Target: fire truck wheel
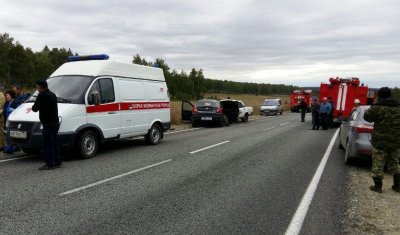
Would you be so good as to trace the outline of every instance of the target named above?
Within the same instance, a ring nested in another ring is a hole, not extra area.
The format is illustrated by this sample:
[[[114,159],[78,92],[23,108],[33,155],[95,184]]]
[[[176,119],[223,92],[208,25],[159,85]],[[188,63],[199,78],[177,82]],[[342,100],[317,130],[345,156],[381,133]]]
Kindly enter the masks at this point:
[[[83,132],[78,138],[76,149],[77,153],[83,158],[88,159],[86,158],[91,158],[96,154],[98,147],[98,138],[95,132],[91,130],[90,130]]]

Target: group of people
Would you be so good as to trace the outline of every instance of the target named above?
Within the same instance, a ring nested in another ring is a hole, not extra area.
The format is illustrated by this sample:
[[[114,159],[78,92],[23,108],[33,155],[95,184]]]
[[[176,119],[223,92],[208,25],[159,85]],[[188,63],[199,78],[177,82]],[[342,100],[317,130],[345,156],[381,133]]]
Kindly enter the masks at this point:
[[[331,97],[327,98],[328,97],[324,97],[321,103],[319,103],[317,97],[313,97],[313,102],[311,106],[312,120],[312,130],[319,130],[321,126],[323,130],[327,130],[329,128],[333,128],[333,117],[334,105]],[[307,109],[307,105],[304,99],[302,99],[299,104],[301,115],[301,122],[305,122],[305,114]]]
[[[0,146],[1,150],[5,153],[11,154],[20,149],[16,146],[12,146],[6,133],[5,128],[6,122],[10,114],[28,98],[30,94],[25,94],[22,90],[21,86],[17,85],[14,85],[11,90],[4,91],[4,93],[0,91],[0,122],[2,130],[0,134]]]
[[[364,114],[363,118],[368,122],[374,123],[374,127],[371,138],[372,152],[372,170],[374,185],[369,188],[375,192],[382,193],[383,180],[384,174],[384,167],[386,162],[390,174],[393,175],[393,182],[392,189],[397,192],[400,192],[400,169],[399,162],[400,140],[400,103],[392,98],[390,88],[386,87],[382,87],[378,92],[378,102],[372,105]],[[318,130],[322,126],[323,131],[333,127],[333,118],[332,114],[334,110],[334,105],[331,98],[324,97],[321,103],[318,103],[317,97],[313,97],[313,102],[311,106],[312,118],[312,130]],[[301,120],[303,123],[307,106],[304,100],[300,102],[301,116]],[[352,112],[356,110],[361,104],[360,99],[355,99]]]
[[[46,80],[38,80],[36,83],[36,87],[39,93],[32,107],[27,109],[26,112],[39,112],[39,119],[43,127],[42,129],[43,143],[43,156],[44,154],[46,164],[38,169],[40,170],[49,170],[61,167],[62,166],[62,162],[57,139],[57,134],[60,126],[58,114],[57,98],[55,94],[48,89],[48,85]],[[2,150],[6,153],[12,153],[19,148],[11,145],[9,137],[5,130],[5,124],[9,116],[15,109],[29,98],[29,94],[23,93],[21,87],[17,85],[14,85],[12,90],[9,90],[4,93],[0,92],[0,115],[1,113],[0,122],[4,134],[0,134],[0,145],[4,146]]]

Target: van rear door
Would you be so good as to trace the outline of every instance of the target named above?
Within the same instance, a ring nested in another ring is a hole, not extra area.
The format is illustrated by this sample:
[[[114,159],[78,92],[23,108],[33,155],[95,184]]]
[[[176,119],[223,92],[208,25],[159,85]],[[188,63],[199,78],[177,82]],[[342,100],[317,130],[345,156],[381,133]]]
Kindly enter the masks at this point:
[[[100,78],[95,80],[90,89],[88,95],[86,99],[87,107],[86,105],[87,119],[88,124],[92,124],[100,128],[103,133],[104,138],[111,138],[118,137],[121,132],[120,106],[118,98],[116,95],[117,93],[114,84],[113,78]]]

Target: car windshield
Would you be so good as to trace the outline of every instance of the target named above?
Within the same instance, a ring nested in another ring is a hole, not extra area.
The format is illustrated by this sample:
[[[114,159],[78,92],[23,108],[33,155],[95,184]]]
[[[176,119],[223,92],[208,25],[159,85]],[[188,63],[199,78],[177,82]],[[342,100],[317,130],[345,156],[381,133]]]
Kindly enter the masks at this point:
[[[357,111],[352,113],[352,119],[356,121],[358,123],[369,125],[373,125],[373,123],[368,122],[363,118],[364,114],[370,107],[371,106],[360,106],[357,110]]]
[[[278,105],[278,101],[272,100],[268,100],[264,101],[263,105],[266,106],[277,106]]]
[[[215,100],[199,100],[198,102],[197,100],[196,106],[206,106],[219,107],[219,102]]]
[[[84,104],[84,97],[87,90],[94,78],[87,76],[79,76],[73,75],[75,76],[60,76],[49,78],[47,81],[49,90],[53,92],[57,97],[58,103],[63,103]],[[26,102],[35,102],[38,94],[37,90]]]

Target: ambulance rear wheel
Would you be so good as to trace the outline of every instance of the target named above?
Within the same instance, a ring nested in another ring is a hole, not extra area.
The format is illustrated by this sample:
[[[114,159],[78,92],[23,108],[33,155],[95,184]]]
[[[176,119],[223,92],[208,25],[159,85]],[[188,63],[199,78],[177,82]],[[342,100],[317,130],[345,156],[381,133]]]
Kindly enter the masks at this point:
[[[145,137],[145,140],[148,144],[155,145],[160,143],[162,135],[161,127],[157,124],[153,124],[148,133]]]
[[[76,150],[79,155],[84,159],[91,158],[96,154],[98,147],[98,139],[97,135],[94,131],[90,130],[83,132],[79,137],[77,143]]]

